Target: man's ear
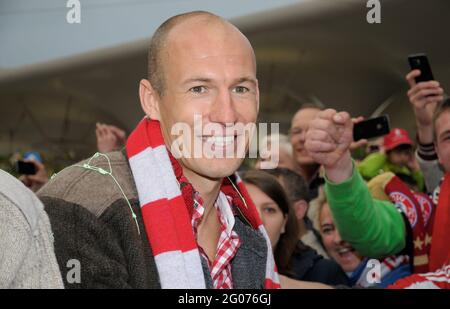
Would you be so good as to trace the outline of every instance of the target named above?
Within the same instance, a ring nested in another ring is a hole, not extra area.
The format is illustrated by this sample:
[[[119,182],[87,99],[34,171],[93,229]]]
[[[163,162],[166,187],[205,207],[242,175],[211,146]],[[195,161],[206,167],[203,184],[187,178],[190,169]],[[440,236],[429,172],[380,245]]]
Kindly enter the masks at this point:
[[[293,205],[294,212],[296,217],[297,221],[303,220],[303,219],[305,216],[308,209],[308,203],[304,200],[299,200],[301,201],[296,201]]]
[[[259,115],[260,99],[259,83],[259,82],[260,81],[256,80],[256,88],[257,104],[257,112]]]
[[[141,106],[146,115],[151,119],[160,121],[159,96],[150,83],[147,79],[141,79],[139,87],[139,94]]]

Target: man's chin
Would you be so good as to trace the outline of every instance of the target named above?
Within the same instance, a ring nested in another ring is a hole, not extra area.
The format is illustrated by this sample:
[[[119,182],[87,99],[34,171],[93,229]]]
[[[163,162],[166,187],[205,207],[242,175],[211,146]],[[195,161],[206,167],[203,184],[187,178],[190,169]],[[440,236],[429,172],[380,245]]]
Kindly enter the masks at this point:
[[[243,160],[241,159],[205,159],[197,163],[199,174],[201,174],[208,178],[217,179],[223,178],[231,175],[238,169],[241,164]]]

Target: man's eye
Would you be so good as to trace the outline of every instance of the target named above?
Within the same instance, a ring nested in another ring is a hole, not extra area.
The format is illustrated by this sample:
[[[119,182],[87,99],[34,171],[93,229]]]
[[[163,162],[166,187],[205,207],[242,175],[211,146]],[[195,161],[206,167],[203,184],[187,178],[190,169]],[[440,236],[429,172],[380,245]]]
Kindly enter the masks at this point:
[[[206,92],[206,87],[202,86],[197,86],[190,88],[189,91],[195,93],[202,93]]]
[[[238,86],[234,88],[233,91],[233,92],[240,93],[245,93],[249,91],[250,90],[246,87],[242,86]]]

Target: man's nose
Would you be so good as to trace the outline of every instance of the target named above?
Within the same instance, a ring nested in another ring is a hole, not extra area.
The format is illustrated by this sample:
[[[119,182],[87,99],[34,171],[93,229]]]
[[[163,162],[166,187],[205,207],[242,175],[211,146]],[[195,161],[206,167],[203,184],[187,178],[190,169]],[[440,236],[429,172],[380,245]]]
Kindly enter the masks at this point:
[[[299,135],[299,141],[303,143],[305,142],[306,138],[306,136],[307,128],[304,129],[303,128]]]
[[[231,94],[228,89],[224,90],[220,90],[212,105],[210,112],[210,121],[212,122],[224,124],[235,124],[238,119],[238,113]]]

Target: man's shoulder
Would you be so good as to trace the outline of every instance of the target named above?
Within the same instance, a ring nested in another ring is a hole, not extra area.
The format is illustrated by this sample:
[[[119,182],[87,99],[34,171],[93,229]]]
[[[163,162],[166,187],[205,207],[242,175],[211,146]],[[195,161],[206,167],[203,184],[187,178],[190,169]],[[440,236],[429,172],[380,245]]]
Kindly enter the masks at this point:
[[[43,207],[41,203],[34,193],[27,188],[17,179],[13,176],[7,173],[0,169],[0,200],[4,205],[8,205],[13,206],[19,210],[23,215],[32,229],[34,229],[37,225],[37,223],[42,212]],[[12,209],[10,206],[8,209]]]
[[[117,151],[106,154],[96,154],[91,158],[75,164],[64,169],[57,174],[38,192],[38,196],[45,202],[48,198],[61,201],[61,203],[69,203],[78,205],[85,208],[98,217],[113,203],[117,200],[125,198],[124,195],[129,199],[137,198],[137,193],[132,175],[126,155],[122,152]]]

